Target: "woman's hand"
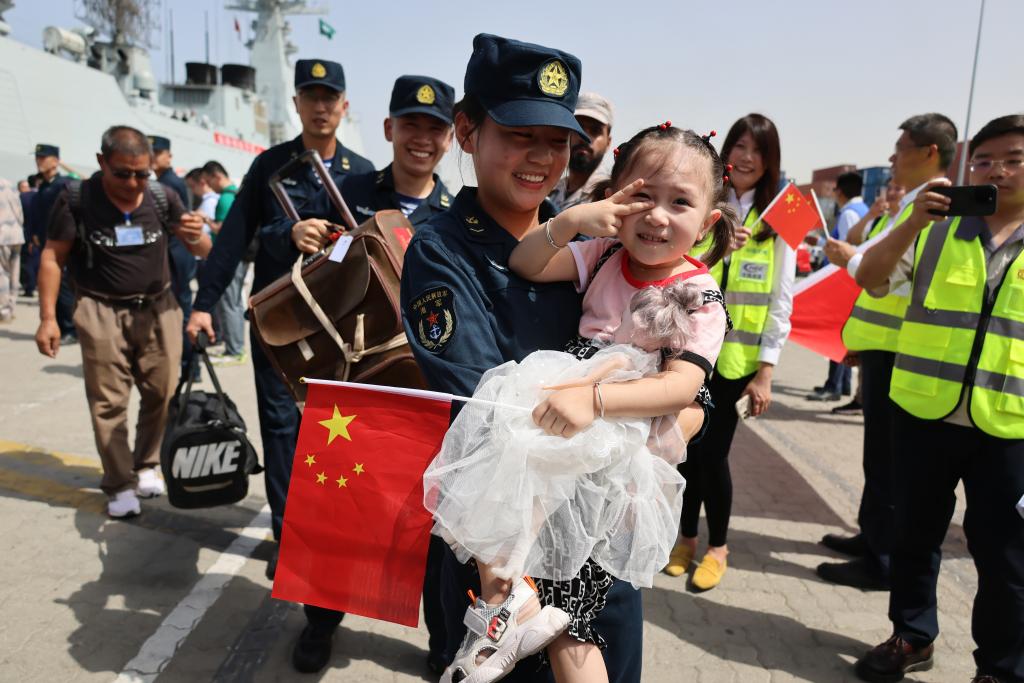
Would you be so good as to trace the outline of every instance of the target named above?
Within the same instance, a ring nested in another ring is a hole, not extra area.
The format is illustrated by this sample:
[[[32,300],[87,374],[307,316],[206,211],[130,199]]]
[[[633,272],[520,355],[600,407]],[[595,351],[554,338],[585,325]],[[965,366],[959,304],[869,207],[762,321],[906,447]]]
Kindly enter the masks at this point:
[[[591,385],[584,387],[573,387],[555,391],[546,399],[536,406],[532,413],[535,423],[548,434],[570,438],[591,424],[597,416],[595,388]]]
[[[746,226],[740,226],[735,229],[726,254],[727,255],[742,248],[752,236],[752,230]]]
[[[762,365],[754,377],[749,383],[741,395],[749,395],[751,398],[751,416],[756,417],[766,412],[771,403],[771,393],[772,365]]]
[[[644,180],[640,178],[601,201],[582,204],[569,208],[557,217],[553,223],[560,223],[572,228],[574,232],[592,237],[616,237],[622,224],[622,218],[629,215],[651,209],[655,203],[647,199],[636,200],[634,196],[643,186]]]

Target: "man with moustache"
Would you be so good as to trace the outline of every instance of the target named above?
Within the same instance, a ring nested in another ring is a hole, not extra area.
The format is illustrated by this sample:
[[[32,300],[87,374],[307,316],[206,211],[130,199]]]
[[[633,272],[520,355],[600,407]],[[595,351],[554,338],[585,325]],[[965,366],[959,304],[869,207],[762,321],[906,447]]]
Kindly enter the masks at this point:
[[[567,173],[548,197],[560,211],[588,201],[595,185],[609,177],[608,171],[600,165],[611,143],[611,131],[613,120],[613,106],[607,99],[593,92],[580,93],[575,112],[575,117],[583,129],[590,137],[590,142],[575,134],[571,135],[571,150]]]

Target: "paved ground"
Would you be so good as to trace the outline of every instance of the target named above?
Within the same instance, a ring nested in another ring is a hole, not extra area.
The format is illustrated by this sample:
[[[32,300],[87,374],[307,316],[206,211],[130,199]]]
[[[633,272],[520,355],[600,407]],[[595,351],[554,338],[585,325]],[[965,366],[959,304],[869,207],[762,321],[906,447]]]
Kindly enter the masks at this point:
[[[239,505],[207,511],[176,511],[163,500],[145,503],[145,513],[132,523],[107,521],[82,384],[78,347],[63,349],[56,360],[45,359],[34,350],[35,300],[19,303],[16,321],[0,328],[0,612],[0,681],[142,680],[179,681],[270,681],[295,679],[287,657],[303,619],[295,607],[269,599],[264,569],[269,552],[261,482],[255,479],[251,496]],[[861,419],[831,416],[824,405],[806,403],[802,396],[825,376],[825,361],[795,346],[787,350],[777,373],[776,402],[769,415],[740,428],[731,458],[736,486],[729,570],[721,587],[700,595],[687,592],[684,580],[661,576],[645,595],[644,681],[854,681],[849,665],[863,650],[888,636],[887,595],[827,585],[817,580],[812,569],[831,554],[816,543],[824,532],[853,528],[860,489]],[[331,667],[319,677],[326,681],[424,681],[425,632],[348,616],[337,635]],[[939,594],[941,627],[934,670],[911,681],[968,681],[972,674],[969,606],[977,581],[959,528],[963,512],[959,509],[947,543]],[[220,377],[256,435],[257,422],[250,366],[223,368]]]

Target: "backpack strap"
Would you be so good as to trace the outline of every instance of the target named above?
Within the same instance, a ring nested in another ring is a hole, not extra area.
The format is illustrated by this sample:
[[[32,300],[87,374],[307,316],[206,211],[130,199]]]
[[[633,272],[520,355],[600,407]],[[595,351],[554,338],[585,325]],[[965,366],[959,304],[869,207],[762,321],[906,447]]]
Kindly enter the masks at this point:
[[[148,181],[148,188],[154,199],[157,209],[159,219],[165,232],[169,232],[169,201],[167,196],[166,189],[162,184],[154,180]]]
[[[91,270],[94,266],[92,245],[87,238],[86,229],[82,209],[83,180],[78,179],[67,181],[66,185],[68,196],[68,206],[75,224],[76,232],[76,242],[85,254],[86,268]]]

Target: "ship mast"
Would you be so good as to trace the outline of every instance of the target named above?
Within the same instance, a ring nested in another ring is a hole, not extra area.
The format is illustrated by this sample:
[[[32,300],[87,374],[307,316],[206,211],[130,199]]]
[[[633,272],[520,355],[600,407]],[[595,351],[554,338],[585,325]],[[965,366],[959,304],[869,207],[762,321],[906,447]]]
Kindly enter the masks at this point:
[[[293,89],[293,67],[289,58],[298,50],[289,40],[290,27],[284,16],[291,15],[323,15],[328,12],[322,7],[309,7],[304,0],[233,0],[225,9],[256,13],[256,19],[252,22],[253,36],[246,44],[250,51],[251,66],[255,67],[257,92],[267,104],[267,118],[270,123],[271,144],[276,144],[296,136],[301,130],[301,125],[291,100]]]

